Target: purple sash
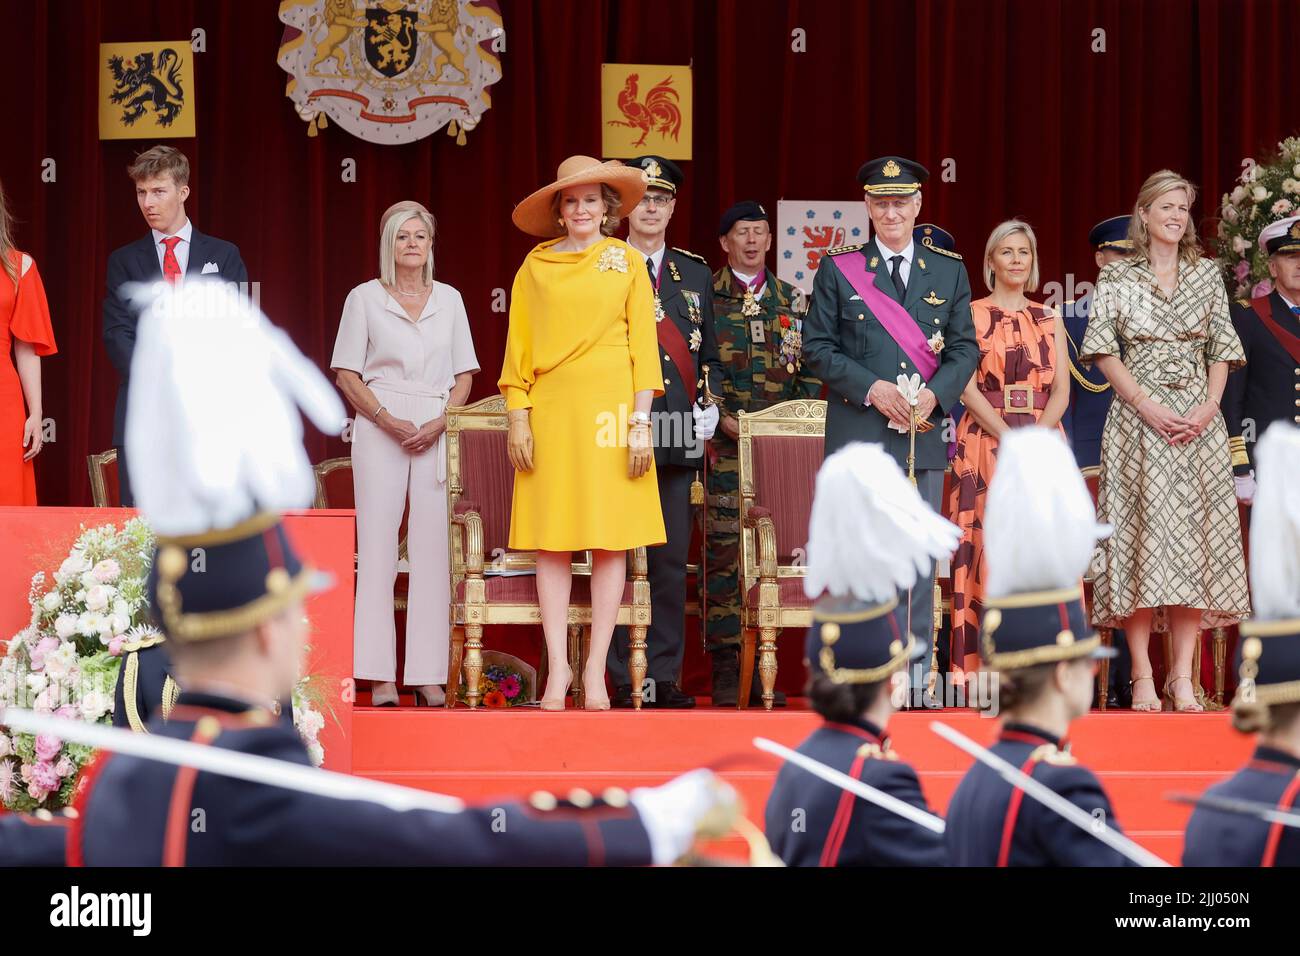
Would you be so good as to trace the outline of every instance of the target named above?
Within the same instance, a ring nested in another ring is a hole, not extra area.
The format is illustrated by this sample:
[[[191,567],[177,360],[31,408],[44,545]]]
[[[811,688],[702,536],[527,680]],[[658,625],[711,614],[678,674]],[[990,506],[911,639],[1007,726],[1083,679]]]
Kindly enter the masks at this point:
[[[875,275],[866,272],[864,256],[851,254],[829,257],[900,348],[908,355],[927,383],[939,368],[939,360],[913,317],[898,303],[875,286]]]

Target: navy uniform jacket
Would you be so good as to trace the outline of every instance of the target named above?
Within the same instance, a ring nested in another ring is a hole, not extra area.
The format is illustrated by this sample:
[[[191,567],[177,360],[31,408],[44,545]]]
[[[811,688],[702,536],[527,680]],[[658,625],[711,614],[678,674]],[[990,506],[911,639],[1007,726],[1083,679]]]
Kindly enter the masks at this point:
[[[942,836],[826,782],[791,764],[780,770],[766,806],[765,830],[772,849],[789,866],[941,866],[947,863]],[[916,773],[911,766],[898,760],[878,728],[866,721],[845,724],[827,722],[800,745],[798,751],[929,813]]]
[[[710,367],[709,377],[711,392],[722,394],[722,381],[713,308],[713,276],[705,260],[684,250],[665,249],[659,292],[665,315],[664,322],[673,322],[690,348],[693,333],[698,333],[698,348],[690,352],[695,364],[686,370],[677,366],[668,350],[659,345],[661,363],[664,375],[664,394],[655,398],[650,411],[655,422],[654,434],[659,438],[654,451],[656,467],[662,468],[669,464],[694,469],[702,468],[704,445],[693,438],[692,404],[687,388],[689,382],[700,383],[705,365]],[[667,424],[661,423],[658,417],[670,412],[674,420]],[[687,453],[689,448],[697,452],[693,457]],[[703,393],[701,387],[696,389],[697,398]],[[692,312],[698,321],[691,321]]]
[[[863,301],[833,262],[823,260],[816,274],[810,310],[803,326],[804,365],[829,388],[825,444],[826,455],[853,441],[878,442],[904,467],[909,449],[909,435],[888,428],[888,419],[878,410],[863,405],[872,385],[881,378],[892,385],[900,374],[916,374],[913,363]],[[978,365],[980,354],[973,327],[970,284],[961,258],[917,245],[902,305],[928,340],[938,331],[945,337],[938,370],[927,384],[938,400],[930,421],[937,427],[916,437],[916,469],[945,469],[949,461],[941,423],[946,413],[955,405]],[[898,302],[886,259],[874,242],[830,251],[829,257],[866,257],[868,272],[875,274],[875,287]]]
[[[964,775],[948,807],[945,837],[952,866],[1132,866],[1128,859],[1012,785],[983,763],[977,762]],[[1109,801],[1096,776],[1061,748],[1059,738],[1024,724],[1007,724],[991,751],[1118,832],[1119,826]]]
[[[1183,866],[1249,867],[1262,866],[1300,866],[1300,830],[1241,814],[1197,806],[1186,830]],[[1294,813],[1298,808],[1300,793],[1300,758],[1285,752],[1261,746],[1256,751],[1251,762],[1229,779],[1206,790],[1209,795],[1249,800]]]
[[[376,804],[322,797],[126,756],[102,754],[86,776],[69,842],[69,864],[90,866],[227,865],[386,865],[525,866],[638,865],[652,862],[650,840],[638,816],[621,792],[607,792],[607,800],[584,809],[535,801],[535,805],[507,803],[450,814],[422,810],[396,811]],[[183,692],[169,722],[154,721],[148,729],[155,734],[309,766],[309,759],[297,733],[266,710],[221,697]]]
[[[1101,441],[1106,419],[1114,394],[1105,376],[1094,366],[1085,371],[1079,366],[1078,347],[1083,340],[1090,312],[1090,297],[1065,302],[1062,312],[1068,343],[1068,371],[1071,376],[1070,401],[1062,421],[1077,462],[1080,468],[1098,467],[1100,463]],[[1093,387],[1089,388],[1080,382],[1080,377]]]
[[[1253,466],[1253,441],[1263,435],[1269,424],[1277,420],[1300,423],[1300,364],[1283,346],[1263,322],[1248,301],[1236,301],[1231,308],[1232,320],[1246,355],[1246,364],[1229,375],[1222,406],[1232,445],[1234,472],[1244,476]],[[1300,321],[1276,291],[1268,296],[1273,321],[1285,331],[1300,339]],[[1247,422],[1253,422],[1253,440],[1245,441],[1243,433]]]
[[[170,676],[170,662],[161,635],[154,638],[125,645],[114,693],[113,725],[142,733],[156,716],[166,719],[179,695],[179,687]]]
[[[7,814],[0,810],[0,868],[26,866],[63,866],[65,861],[67,840],[70,826],[72,822],[71,816],[53,816],[43,811],[38,817],[22,814]]]
[[[111,253],[107,265],[106,294],[102,310],[102,334],[109,357],[120,378],[114,417],[113,444],[118,447],[124,446],[130,367],[134,348],[139,312],[122,290],[127,283],[152,283],[162,281],[163,276],[157,249],[151,233]],[[208,263],[215,263],[218,271],[208,276],[226,282],[248,283],[248,275],[238,249],[234,244],[202,233],[193,228],[185,274],[187,278],[199,277]]]

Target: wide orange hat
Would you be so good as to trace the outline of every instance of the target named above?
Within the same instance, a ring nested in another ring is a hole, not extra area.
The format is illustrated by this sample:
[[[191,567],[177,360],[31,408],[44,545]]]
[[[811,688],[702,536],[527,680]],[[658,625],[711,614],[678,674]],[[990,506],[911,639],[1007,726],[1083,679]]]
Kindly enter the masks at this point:
[[[575,155],[564,160],[558,167],[556,180],[534,192],[516,206],[512,215],[513,224],[530,235],[546,238],[555,238],[563,232],[551,210],[551,201],[556,193],[568,187],[598,183],[609,185],[619,194],[622,214],[626,215],[641,198],[647,188],[648,176],[644,170],[627,166],[617,161],[603,162],[589,156]]]

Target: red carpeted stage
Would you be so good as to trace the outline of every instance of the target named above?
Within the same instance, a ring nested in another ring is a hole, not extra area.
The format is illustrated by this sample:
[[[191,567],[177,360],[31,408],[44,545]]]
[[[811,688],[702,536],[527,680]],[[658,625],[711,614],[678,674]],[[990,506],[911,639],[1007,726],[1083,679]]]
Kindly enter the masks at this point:
[[[459,796],[473,801],[522,796],[540,788],[563,794],[571,790],[655,785],[696,766],[715,767],[744,796],[750,817],[760,824],[778,762],[753,748],[751,740],[758,735],[795,747],[820,721],[795,700],[785,712],[742,711],[704,707],[691,711],[589,713],[571,710],[559,715],[530,711],[358,707],[353,714],[352,772],[370,777]],[[1076,724],[1071,738],[1075,755],[1099,774],[1126,832],[1161,857],[1177,865],[1190,808],[1163,799],[1168,792],[1200,792],[1247,760],[1251,742],[1232,731],[1227,714],[1141,714],[1113,712],[1092,714]],[[998,723],[965,710],[898,713],[889,726],[896,750],[917,768],[932,808],[942,813],[971,760],[928,729],[932,720],[943,720],[982,744],[992,741]],[[737,838],[715,848],[719,854],[743,855],[744,846]]]

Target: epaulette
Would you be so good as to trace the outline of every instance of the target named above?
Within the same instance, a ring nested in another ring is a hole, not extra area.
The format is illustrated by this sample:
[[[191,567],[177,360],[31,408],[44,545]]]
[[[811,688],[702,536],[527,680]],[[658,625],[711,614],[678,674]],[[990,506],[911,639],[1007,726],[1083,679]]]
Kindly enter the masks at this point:
[[[1236,300],[1239,305],[1245,308],[1250,308],[1250,300],[1245,298],[1240,298]]]
[[[1029,759],[1035,762],[1041,761],[1056,766],[1072,766],[1078,763],[1077,759],[1066,750],[1061,749],[1051,744],[1044,744],[1034,750]]]
[[[824,255],[834,256],[862,249],[865,244],[859,243],[840,246],[828,250]]]
[[[673,251],[680,254],[695,260],[703,264],[708,268],[709,262],[701,256],[688,250],[677,247],[672,247]]]
[[[899,758],[896,752],[892,750],[887,741],[884,746],[872,743],[865,743],[860,746],[856,753],[856,757],[867,759],[881,759],[893,761],[897,761]]]
[[[962,256],[956,252],[944,249],[936,245],[926,247],[931,251],[957,260],[962,262]]]
[[[165,636],[161,634],[157,634],[135,641],[123,644],[121,649],[122,653],[136,652],[165,642]]]

